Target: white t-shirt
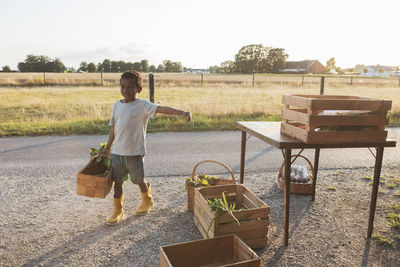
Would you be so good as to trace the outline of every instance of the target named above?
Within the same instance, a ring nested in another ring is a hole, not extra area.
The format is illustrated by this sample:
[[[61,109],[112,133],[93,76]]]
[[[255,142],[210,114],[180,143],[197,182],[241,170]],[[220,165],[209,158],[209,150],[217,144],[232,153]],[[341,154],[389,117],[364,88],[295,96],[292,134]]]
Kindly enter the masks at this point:
[[[133,102],[124,103],[119,100],[114,104],[109,125],[114,127],[115,138],[113,143],[112,154],[128,156],[137,155],[145,155],[146,149],[146,132],[148,120],[150,118],[154,118],[156,111],[157,105],[146,100],[142,99],[135,99]]]

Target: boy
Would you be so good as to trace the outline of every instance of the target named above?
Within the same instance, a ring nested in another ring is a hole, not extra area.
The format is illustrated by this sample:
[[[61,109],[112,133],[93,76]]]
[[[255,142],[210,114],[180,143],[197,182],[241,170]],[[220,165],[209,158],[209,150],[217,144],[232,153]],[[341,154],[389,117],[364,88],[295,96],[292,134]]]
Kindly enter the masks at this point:
[[[119,223],[123,216],[123,209],[124,197],[122,189],[122,185],[124,181],[130,178],[132,182],[139,185],[141,191],[142,201],[136,212],[137,215],[143,215],[150,211],[154,204],[151,193],[150,183],[144,181],[143,157],[146,151],[146,133],[148,118],[154,118],[156,113],[160,113],[172,115],[183,115],[188,123],[191,119],[191,113],[169,107],[159,106],[143,99],[136,98],[136,94],[141,92],[142,88],[142,79],[139,73],[135,71],[126,71],[121,76],[120,84],[121,86],[121,93],[124,99],[119,100],[114,104],[110,121],[110,128],[109,135],[106,147],[100,155],[101,156],[109,155],[111,146],[114,143],[112,150],[112,162],[114,186],[114,210],[112,216],[106,220],[106,223],[113,225]]]

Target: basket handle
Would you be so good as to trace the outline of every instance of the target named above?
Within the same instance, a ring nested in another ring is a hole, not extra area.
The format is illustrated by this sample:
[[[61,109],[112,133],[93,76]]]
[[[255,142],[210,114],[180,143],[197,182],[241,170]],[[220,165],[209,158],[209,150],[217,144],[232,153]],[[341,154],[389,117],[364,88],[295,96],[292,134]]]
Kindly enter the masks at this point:
[[[192,181],[195,175],[196,170],[198,166],[204,163],[215,163],[225,168],[230,174],[235,185],[236,183],[235,178],[233,173],[229,167],[228,167],[224,164],[220,162],[213,160],[203,160],[205,161],[201,161],[194,166],[192,173]]]
[[[314,173],[314,169],[312,165],[312,164],[309,159],[302,155],[292,155],[291,158],[296,157],[300,157],[304,159],[308,164],[311,170],[311,176],[310,174],[311,180],[314,180],[313,173]],[[285,162],[284,160],[280,167],[278,175],[278,182],[281,179],[282,175],[283,168],[285,164]]]

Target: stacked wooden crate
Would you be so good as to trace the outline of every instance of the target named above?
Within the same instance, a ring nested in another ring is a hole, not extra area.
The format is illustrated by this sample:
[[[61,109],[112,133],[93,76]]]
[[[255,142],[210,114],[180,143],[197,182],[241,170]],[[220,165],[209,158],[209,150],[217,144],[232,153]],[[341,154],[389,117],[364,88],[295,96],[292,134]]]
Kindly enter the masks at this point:
[[[233,233],[237,235],[251,248],[262,248],[267,245],[268,237],[269,217],[270,207],[262,201],[252,192],[243,185],[235,184],[237,185],[225,185],[212,187],[200,188],[195,188],[194,207],[194,222],[204,238],[208,238]],[[214,219],[216,213],[212,210],[207,201],[217,198],[221,198],[223,191],[229,204],[235,203],[237,211],[234,211],[233,214],[240,223],[240,225],[227,213],[224,214]]]
[[[383,100],[354,96],[318,95],[292,95],[288,94],[283,96],[283,101],[284,107],[282,113],[283,121],[281,125],[281,132],[307,143],[320,144],[341,143],[385,142],[387,135],[385,128],[389,121],[389,115],[392,102],[389,100]]]

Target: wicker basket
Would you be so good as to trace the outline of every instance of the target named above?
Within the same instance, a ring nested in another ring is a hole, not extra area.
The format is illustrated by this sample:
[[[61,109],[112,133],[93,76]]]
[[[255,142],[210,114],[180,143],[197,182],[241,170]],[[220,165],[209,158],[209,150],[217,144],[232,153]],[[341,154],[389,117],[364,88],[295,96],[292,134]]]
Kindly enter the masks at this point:
[[[88,164],[77,174],[77,185],[76,190],[78,195],[90,197],[95,198],[105,198],[108,194],[113,184],[112,173],[112,167],[107,176],[103,177],[96,176],[94,175],[106,171],[106,167],[100,162],[96,162],[97,156],[93,156],[90,160]]]
[[[231,179],[219,178],[218,179],[217,185],[221,185],[236,184],[234,175],[230,168],[225,165],[224,164],[217,161],[211,160],[203,160],[205,161],[201,161],[195,165],[193,169],[191,178],[194,179],[195,173],[198,166],[204,163],[215,163],[223,167],[230,173],[231,177]],[[194,204],[194,188],[196,187],[188,185],[186,188],[187,190],[188,211],[193,212]]]
[[[310,168],[311,172],[311,174],[309,174],[310,180],[311,178],[311,183],[300,183],[290,182],[290,192],[291,194],[310,195],[312,194],[313,171],[314,169],[309,159],[301,155],[293,155],[292,158],[295,157],[300,157],[304,159],[308,164]],[[285,185],[284,177],[283,179],[282,177],[283,169],[285,165],[285,160],[281,165],[277,176],[278,180],[277,182],[280,189],[284,191]]]

